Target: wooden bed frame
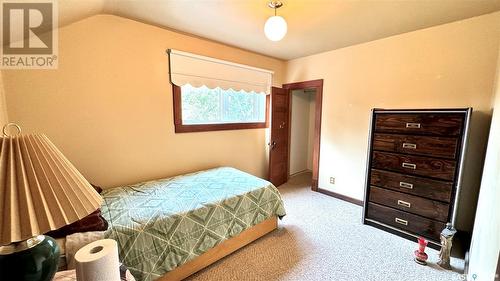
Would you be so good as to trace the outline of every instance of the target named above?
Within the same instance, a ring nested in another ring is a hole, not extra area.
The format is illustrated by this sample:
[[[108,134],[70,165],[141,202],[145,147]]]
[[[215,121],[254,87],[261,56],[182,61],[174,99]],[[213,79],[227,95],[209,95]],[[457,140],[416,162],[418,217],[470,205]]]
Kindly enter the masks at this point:
[[[277,217],[274,216],[242,232],[238,235],[223,242],[194,259],[180,266],[157,279],[157,281],[166,281],[181,280],[212,264],[226,256],[254,241],[277,228]]]

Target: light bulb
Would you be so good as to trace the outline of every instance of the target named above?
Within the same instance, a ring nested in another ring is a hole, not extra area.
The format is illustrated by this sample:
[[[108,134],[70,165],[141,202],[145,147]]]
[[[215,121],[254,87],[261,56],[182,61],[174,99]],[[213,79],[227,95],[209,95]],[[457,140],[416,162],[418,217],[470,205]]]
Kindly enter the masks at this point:
[[[279,41],[284,38],[287,32],[287,24],[284,18],[280,16],[271,16],[266,22],[264,27],[264,31],[267,38],[272,41]]]

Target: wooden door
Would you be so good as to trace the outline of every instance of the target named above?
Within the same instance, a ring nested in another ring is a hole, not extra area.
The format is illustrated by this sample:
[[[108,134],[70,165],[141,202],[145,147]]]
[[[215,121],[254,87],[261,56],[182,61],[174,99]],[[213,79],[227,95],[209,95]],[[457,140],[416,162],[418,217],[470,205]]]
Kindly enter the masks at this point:
[[[289,127],[289,94],[288,90],[280,88],[272,87],[271,100],[271,133],[269,145],[270,146],[269,169],[269,180],[276,186],[282,185],[284,183],[288,180],[288,154],[289,146],[288,142],[290,125]]]

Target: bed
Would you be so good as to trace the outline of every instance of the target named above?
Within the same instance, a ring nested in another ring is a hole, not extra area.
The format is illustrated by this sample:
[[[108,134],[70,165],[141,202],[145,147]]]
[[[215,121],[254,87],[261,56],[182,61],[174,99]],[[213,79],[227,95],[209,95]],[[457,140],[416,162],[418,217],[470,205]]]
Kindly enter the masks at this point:
[[[284,205],[278,190],[269,182],[233,168],[223,167],[174,177],[104,190],[102,194],[104,201],[101,212],[110,225],[105,237],[114,239],[118,242],[120,259],[129,269],[137,280],[179,280],[184,278],[264,235],[277,227],[277,219],[285,215]]]

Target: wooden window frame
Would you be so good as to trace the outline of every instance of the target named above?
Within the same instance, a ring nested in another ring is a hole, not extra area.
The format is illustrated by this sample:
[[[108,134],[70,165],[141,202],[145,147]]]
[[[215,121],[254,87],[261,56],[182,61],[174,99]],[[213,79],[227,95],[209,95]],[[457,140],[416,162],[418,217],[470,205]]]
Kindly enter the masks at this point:
[[[269,117],[270,95],[266,95],[266,101],[265,120],[264,122],[242,123],[231,123],[209,124],[202,124],[188,125],[182,124],[182,110],[181,87],[173,84],[173,109],[174,117],[175,133],[202,132],[212,131],[229,130],[252,129],[269,128]]]

